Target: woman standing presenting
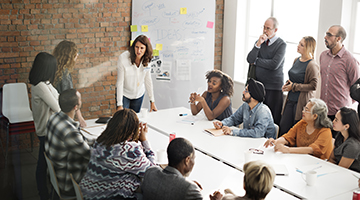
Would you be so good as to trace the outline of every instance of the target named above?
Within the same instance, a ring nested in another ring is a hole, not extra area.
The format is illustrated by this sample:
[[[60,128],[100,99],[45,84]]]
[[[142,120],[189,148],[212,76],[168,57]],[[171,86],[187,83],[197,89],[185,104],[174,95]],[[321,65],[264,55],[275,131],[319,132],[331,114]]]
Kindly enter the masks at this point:
[[[306,36],[300,41],[297,48],[297,52],[301,54],[300,58],[296,58],[292,67],[289,71],[289,79],[286,83],[282,88],[282,91],[288,91],[285,105],[282,112],[282,116],[279,127],[280,125],[279,137],[288,132],[292,126],[298,122],[302,117],[302,110],[311,97],[313,99],[317,85],[319,74],[319,67],[317,63],[313,60],[316,43],[315,39],[310,36]]]
[[[75,63],[79,55],[78,50],[75,43],[74,42],[64,40],[64,41],[60,42],[55,48],[53,52],[53,54],[56,58],[57,62],[57,71],[55,75],[54,85],[57,90],[59,94],[65,90],[74,88],[73,85],[71,73],[74,69]],[[76,116],[79,121],[81,127],[86,127],[86,123],[81,113],[80,109],[79,108],[76,112]]]
[[[58,93],[51,83],[54,81],[55,73],[57,69],[57,65],[56,58],[50,54],[42,52],[36,56],[29,74],[29,79],[31,86],[31,102],[32,110],[36,133],[38,137],[40,142],[39,147],[39,152],[36,170],[36,178],[37,186],[39,193],[40,199],[49,199],[49,196],[47,186],[47,166],[44,155],[45,147],[44,148],[45,136],[47,133],[46,125],[48,120],[52,113],[60,111],[60,108],[58,102]]]
[[[117,65],[117,77],[116,90],[117,94],[116,95],[118,110],[125,108],[129,108],[133,110],[138,113],[141,107],[145,91],[145,87],[149,97],[151,106],[149,111],[157,111],[155,104],[154,96],[153,91],[153,86],[151,78],[150,69],[148,65],[152,58],[152,47],[148,38],[143,35],[141,35],[136,38],[131,46],[130,45],[129,51],[122,53],[119,57]]]

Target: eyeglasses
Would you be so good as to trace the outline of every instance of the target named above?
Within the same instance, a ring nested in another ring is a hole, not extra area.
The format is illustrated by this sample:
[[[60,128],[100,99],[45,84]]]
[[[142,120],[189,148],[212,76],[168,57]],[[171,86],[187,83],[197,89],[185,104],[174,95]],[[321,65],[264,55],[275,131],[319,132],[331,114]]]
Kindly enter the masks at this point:
[[[269,31],[274,29],[276,28],[273,28],[262,26],[262,29]]]
[[[310,113],[311,115],[311,111],[307,110],[307,108],[305,106],[302,111],[306,113]]]
[[[329,38],[334,36],[337,37],[337,36],[332,34],[328,32],[327,31],[325,35],[327,35],[325,36]]]

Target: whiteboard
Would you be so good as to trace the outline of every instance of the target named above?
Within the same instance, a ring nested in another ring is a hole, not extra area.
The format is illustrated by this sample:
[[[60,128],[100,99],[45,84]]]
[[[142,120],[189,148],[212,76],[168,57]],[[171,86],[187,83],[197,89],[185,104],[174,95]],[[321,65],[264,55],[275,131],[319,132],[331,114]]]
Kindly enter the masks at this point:
[[[214,69],[214,50],[215,18],[215,0],[183,0],[179,1],[173,0],[132,0],[132,28],[137,27],[131,31],[132,41],[140,34],[148,36],[154,50],[158,45],[158,55],[150,65],[152,73],[152,79],[154,87],[155,103],[158,109],[163,109],[182,106],[189,107],[188,102],[191,91],[201,93],[207,90],[207,83],[205,77],[206,72]],[[149,103],[147,95],[145,95],[143,107],[148,107]],[[145,30],[141,29],[144,25]]]

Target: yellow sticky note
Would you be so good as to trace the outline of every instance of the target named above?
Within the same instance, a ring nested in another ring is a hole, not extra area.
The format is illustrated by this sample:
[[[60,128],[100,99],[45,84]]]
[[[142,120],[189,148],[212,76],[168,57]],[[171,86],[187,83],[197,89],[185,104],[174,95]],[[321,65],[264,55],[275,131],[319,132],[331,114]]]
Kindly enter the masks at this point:
[[[184,8],[180,8],[180,14],[187,14],[187,8],[185,6]]]
[[[159,56],[159,50],[154,49],[153,52],[153,56]]]
[[[162,50],[163,46],[163,44],[156,44],[156,50]]]
[[[142,25],[141,28],[142,32],[148,32],[148,25]]]
[[[130,40],[130,45],[131,47],[134,41],[132,40]]]
[[[137,32],[137,25],[131,25],[131,32]]]

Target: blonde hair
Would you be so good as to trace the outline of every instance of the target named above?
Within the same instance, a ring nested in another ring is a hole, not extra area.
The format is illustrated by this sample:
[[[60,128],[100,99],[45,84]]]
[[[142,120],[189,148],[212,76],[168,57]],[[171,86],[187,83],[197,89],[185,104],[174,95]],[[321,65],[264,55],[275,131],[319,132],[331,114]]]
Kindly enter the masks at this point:
[[[75,65],[75,58],[78,52],[78,50],[75,43],[70,41],[64,40],[63,40],[56,46],[53,52],[53,54],[55,57],[57,61],[57,71],[55,75],[55,79],[54,81],[55,85],[61,81],[64,73],[67,68],[67,73],[71,73]]]
[[[252,161],[245,164],[243,168],[245,173],[244,178],[244,188],[246,192],[246,196],[249,198],[257,200],[260,199],[264,199],[268,193],[269,193],[273,186],[273,184],[275,177],[275,173],[272,167],[269,165],[263,162],[258,160],[259,161]]]
[[[314,58],[314,54],[316,46],[316,40],[311,36],[307,36],[303,37],[303,38],[305,42],[305,48],[306,54],[310,56],[313,60]]]

